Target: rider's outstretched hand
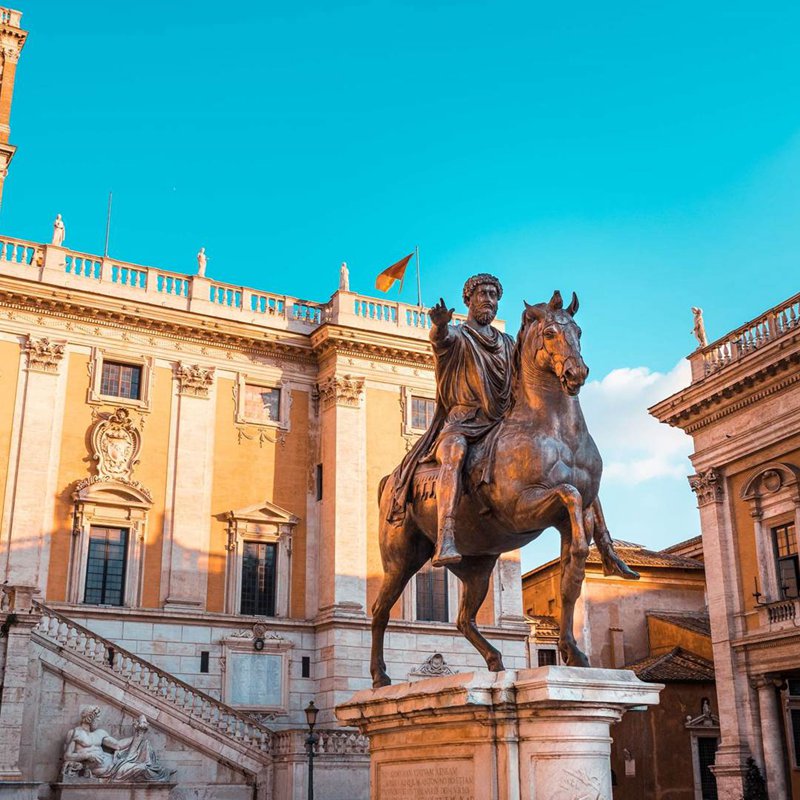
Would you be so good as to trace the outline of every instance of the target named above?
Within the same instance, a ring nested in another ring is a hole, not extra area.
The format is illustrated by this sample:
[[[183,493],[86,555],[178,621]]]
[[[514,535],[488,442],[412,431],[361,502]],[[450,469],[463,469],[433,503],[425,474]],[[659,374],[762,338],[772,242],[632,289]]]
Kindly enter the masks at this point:
[[[446,304],[443,298],[440,298],[440,301],[429,310],[429,315],[431,320],[434,325],[439,326],[447,325],[452,319],[455,308],[448,309]]]

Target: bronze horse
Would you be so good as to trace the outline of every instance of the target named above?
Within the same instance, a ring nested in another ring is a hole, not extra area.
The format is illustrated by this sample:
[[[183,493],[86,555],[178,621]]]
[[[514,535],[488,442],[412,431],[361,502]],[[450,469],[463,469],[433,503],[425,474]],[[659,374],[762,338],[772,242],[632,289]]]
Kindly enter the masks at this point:
[[[597,545],[605,573],[633,579],[640,577],[615,554],[598,497],[602,468],[602,459],[585,423],[577,396],[589,373],[580,353],[580,329],[573,319],[579,307],[576,294],[566,309],[557,290],[549,302],[526,306],[514,350],[513,404],[491,435],[471,448],[464,466],[464,490],[456,514],[456,542],[463,561],[447,566],[464,584],[456,626],[483,656],[490,671],[503,671],[502,654],[485,639],[476,627],[475,617],[487,594],[491,572],[500,554],[522,547],[553,525],[561,533],[561,618],[559,648],[566,665],[589,666],[588,659],[578,646],[573,634],[574,607],[584,580],[586,556],[593,537]],[[391,608],[412,576],[431,558],[436,540],[435,480],[439,467],[434,461],[417,467],[404,519],[390,522],[393,487],[397,470],[382,481],[379,492],[381,526],[379,536],[384,572],[383,584],[373,606],[371,669],[374,688],[390,684],[384,661],[384,636]],[[484,481],[488,459],[493,479]]]

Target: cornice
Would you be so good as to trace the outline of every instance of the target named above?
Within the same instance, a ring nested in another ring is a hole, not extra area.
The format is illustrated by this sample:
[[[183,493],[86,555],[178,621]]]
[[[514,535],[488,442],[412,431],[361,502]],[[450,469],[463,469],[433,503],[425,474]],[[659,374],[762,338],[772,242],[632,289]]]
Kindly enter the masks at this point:
[[[800,335],[795,335],[788,340],[782,339],[744,359],[740,363],[732,365],[691,385],[648,409],[649,413],[661,421],[691,434],[708,425],[777,393],[782,391],[800,381],[800,351],[797,347]],[[792,351],[786,349],[793,346]]]
[[[360,357],[367,357],[371,360],[402,365],[433,367],[433,356],[430,344],[427,340],[414,339],[400,336],[395,333],[385,334],[326,323],[315,330],[311,335],[311,344],[314,352],[320,361],[327,357],[336,355]]]
[[[157,306],[120,301],[81,292],[49,289],[41,290],[27,281],[0,275],[0,309],[9,309],[11,319],[14,310],[63,319],[85,324],[146,334],[157,334],[172,340],[227,348],[259,355],[279,356],[284,359],[304,363],[315,363],[316,359],[308,336],[280,330],[265,330],[247,323],[216,319],[192,312],[172,309],[166,310]]]

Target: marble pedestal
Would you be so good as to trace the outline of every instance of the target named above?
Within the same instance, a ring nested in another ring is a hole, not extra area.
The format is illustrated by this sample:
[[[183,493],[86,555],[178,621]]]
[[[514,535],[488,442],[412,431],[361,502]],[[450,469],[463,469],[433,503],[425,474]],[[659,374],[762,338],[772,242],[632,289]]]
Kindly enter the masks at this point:
[[[177,785],[173,783],[149,782],[127,783],[118,782],[111,783],[76,782],[50,783],[53,800],[168,800],[171,790]]]
[[[628,670],[589,669],[554,667],[496,673],[477,671],[358,692],[348,702],[335,709],[340,724],[354,726],[370,737],[370,795],[373,800],[571,800],[585,797],[594,800],[611,800],[610,727],[630,708],[656,705],[663,685],[644,683]]]

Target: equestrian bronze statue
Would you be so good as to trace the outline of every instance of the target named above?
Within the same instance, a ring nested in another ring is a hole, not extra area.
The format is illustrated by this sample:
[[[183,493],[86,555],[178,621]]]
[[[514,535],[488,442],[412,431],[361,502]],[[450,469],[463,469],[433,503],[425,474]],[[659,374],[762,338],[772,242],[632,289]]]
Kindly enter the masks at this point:
[[[564,663],[573,666],[589,666],[573,635],[574,608],[583,583],[589,544],[595,540],[605,572],[633,580],[640,577],[615,554],[598,496],[603,463],[580,410],[578,394],[589,373],[580,353],[580,329],[574,319],[579,304],[575,293],[566,309],[557,290],[548,303],[526,304],[516,341],[491,326],[503,291],[497,278],[483,273],[468,280],[463,295],[469,310],[466,323],[458,327],[450,326],[453,313],[442,301],[431,309],[431,337],[436,365],[437,403],[431,427],[380,486],[380,546],[384,571],[383,583],[373,607],[371,670],[374,688],[390,684],[384,661],[384,636],[391,609],[409,580],[429,560],[452,571],[463,584],[456,627],[483,656],[490,671],[503,671],[502,656],[478,631],[474,619],[486,596],[492,571],[500,554],[522,547],[553,526],[561,533],[561,613],[559,647]]]

